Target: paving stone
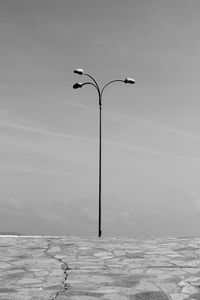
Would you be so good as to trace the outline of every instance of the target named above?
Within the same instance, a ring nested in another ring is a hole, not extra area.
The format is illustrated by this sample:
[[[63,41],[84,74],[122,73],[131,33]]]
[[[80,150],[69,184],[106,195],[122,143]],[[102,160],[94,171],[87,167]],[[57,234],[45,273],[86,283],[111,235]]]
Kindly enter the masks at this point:
[[[188,283],[186,283],[186,284],[182,289],[182,293],[191,294],[197,294],[199,291],[196,287]]]
[[[187,298],[187,300],[200,300],[200,295],[198,294],[194,295],[190,296],[192,297]]]
[[[169,300],[169,297],[168,299],[167,295],[160,291],[156,292],[144,292],[134,295],[130,297],[130,300]]]
[[[153,283],[146,281],[141,281],[136,287],[135,289],[138,291],[138,290],[143,291],[160,291],[159,287],[157,286]]]
[[[100,298],[100,299],[115,300],[126,300],[129,298],[121,294],[113,293],[111,294],[105,295],[104,298]]]
[[[152,239],[106,238],[50,237],[2,237],[0,239],[0,299],[9,300],[28,300],[32,299],[49,300],[80,299],[119,300],[146,300],[164,300],[168,299],[179,300],[200,299],[200,238],[158,238]]]
[[[170,298],[173,300],[183,300],[188,299],[188,295],[187,294],[179,293],[173,293],[175,294],[170,294]]]

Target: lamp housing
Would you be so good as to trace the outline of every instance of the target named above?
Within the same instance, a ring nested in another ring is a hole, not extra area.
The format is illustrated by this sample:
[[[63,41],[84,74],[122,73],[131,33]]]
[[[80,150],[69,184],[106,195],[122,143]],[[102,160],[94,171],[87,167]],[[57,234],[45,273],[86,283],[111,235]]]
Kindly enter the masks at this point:
[[[84,74],[84,70],[79,68],[77,69],[75,69],[74,72],[75,73],[79,75],[83,75]]]
[[[126,83],[131,84],[135,84],[135,80],[131,78],[127,77],[124,81]]]
[[[80,83],[76,83],[73,85],[73,89],[77,89],[82,87],[83,85],[83,84],[79,82]]]

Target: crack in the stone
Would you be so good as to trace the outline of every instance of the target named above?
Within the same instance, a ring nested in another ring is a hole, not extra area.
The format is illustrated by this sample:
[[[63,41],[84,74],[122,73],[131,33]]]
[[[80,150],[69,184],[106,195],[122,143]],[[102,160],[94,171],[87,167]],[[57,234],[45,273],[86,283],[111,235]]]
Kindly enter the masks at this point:
[[[67,270],[69,270],[67,263],[65,263],[62,259],[58,259],[54,257],[54,259],[55,259],[61,263],[62,263],[61,268],[63,269],[64,275],[64,279],[62,283],[63,283],[63,290],[61,290],[57,291],[55,295],[51,296],[49,300],[53,300],[57,299],[57,298],[61,293],[65,293],[67,290],[68,289],[67,278],[68,277]]]
[[[61,258],[57,258],[53,255],[48,252],[50,249],[52,245],[52,241],[50,240],[48,240],[47,247],[45,250],[46,255],[47,255],[53,259],[57,261],[61,264],[61,269],[62,269],[64,274],[64,278],[62,282],[63,286],[63,289],[56,292],[56,294],[51,296],[49,300],[53,300],[57,299],[57,298],[61,293],[65,293],[67,291],[68,287],[69,287],[67,283],[67,279],[68,275],[67,270],[69,270],[69,268],[66,262],[64,262]]]

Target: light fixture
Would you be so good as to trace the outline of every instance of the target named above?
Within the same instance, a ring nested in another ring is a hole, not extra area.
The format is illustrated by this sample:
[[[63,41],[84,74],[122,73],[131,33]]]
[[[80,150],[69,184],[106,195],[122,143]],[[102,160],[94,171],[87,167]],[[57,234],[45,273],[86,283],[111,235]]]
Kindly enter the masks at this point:
[[[134,84],[135,82],[135,80],[131,78],[127,77],[124,81],[125,83]]]
[[[79,82],[80,83],[76,83],[73,85],[73,89],[77,89],[82,87],[83,84]]]
[[[78,69],[80,68],[76,69],[75,68],[74,73],[81,75],[85,74],[84,73],[84,70],[82,69]]]

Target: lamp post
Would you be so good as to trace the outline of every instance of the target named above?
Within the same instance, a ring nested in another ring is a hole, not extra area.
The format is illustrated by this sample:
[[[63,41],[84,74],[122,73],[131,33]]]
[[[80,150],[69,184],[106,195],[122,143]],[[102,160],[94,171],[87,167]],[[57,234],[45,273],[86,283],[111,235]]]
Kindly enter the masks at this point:
[[[101,160],[102,156],[101,152],[102,140],[102,129],[101,131],[102,126],[101,122],[102,102],[102,95],[106,87],[112,83],[117,82],[121,82],[130,84],[134,84],[135,82],[135,80],[131,78],[128,77],[123,80],[121,79],[116,79],[111,81],[104,85],[102,89],[101,90],[96,80],[89,74],[84,72],[84,70],[79,68],[74,70],[74,73],[80,75],[84,75],[90,78],[93,81],[89,81],[82,83],[78,82],[73,85],[73,88],[76,89],[83,87],[85,85],[90,85],[94,86],[97,91],[98,95],[99,105],[99,211],[98,230],[98,237],[101,237],[102,233],[101,226],[101,164],[102,166]]]

